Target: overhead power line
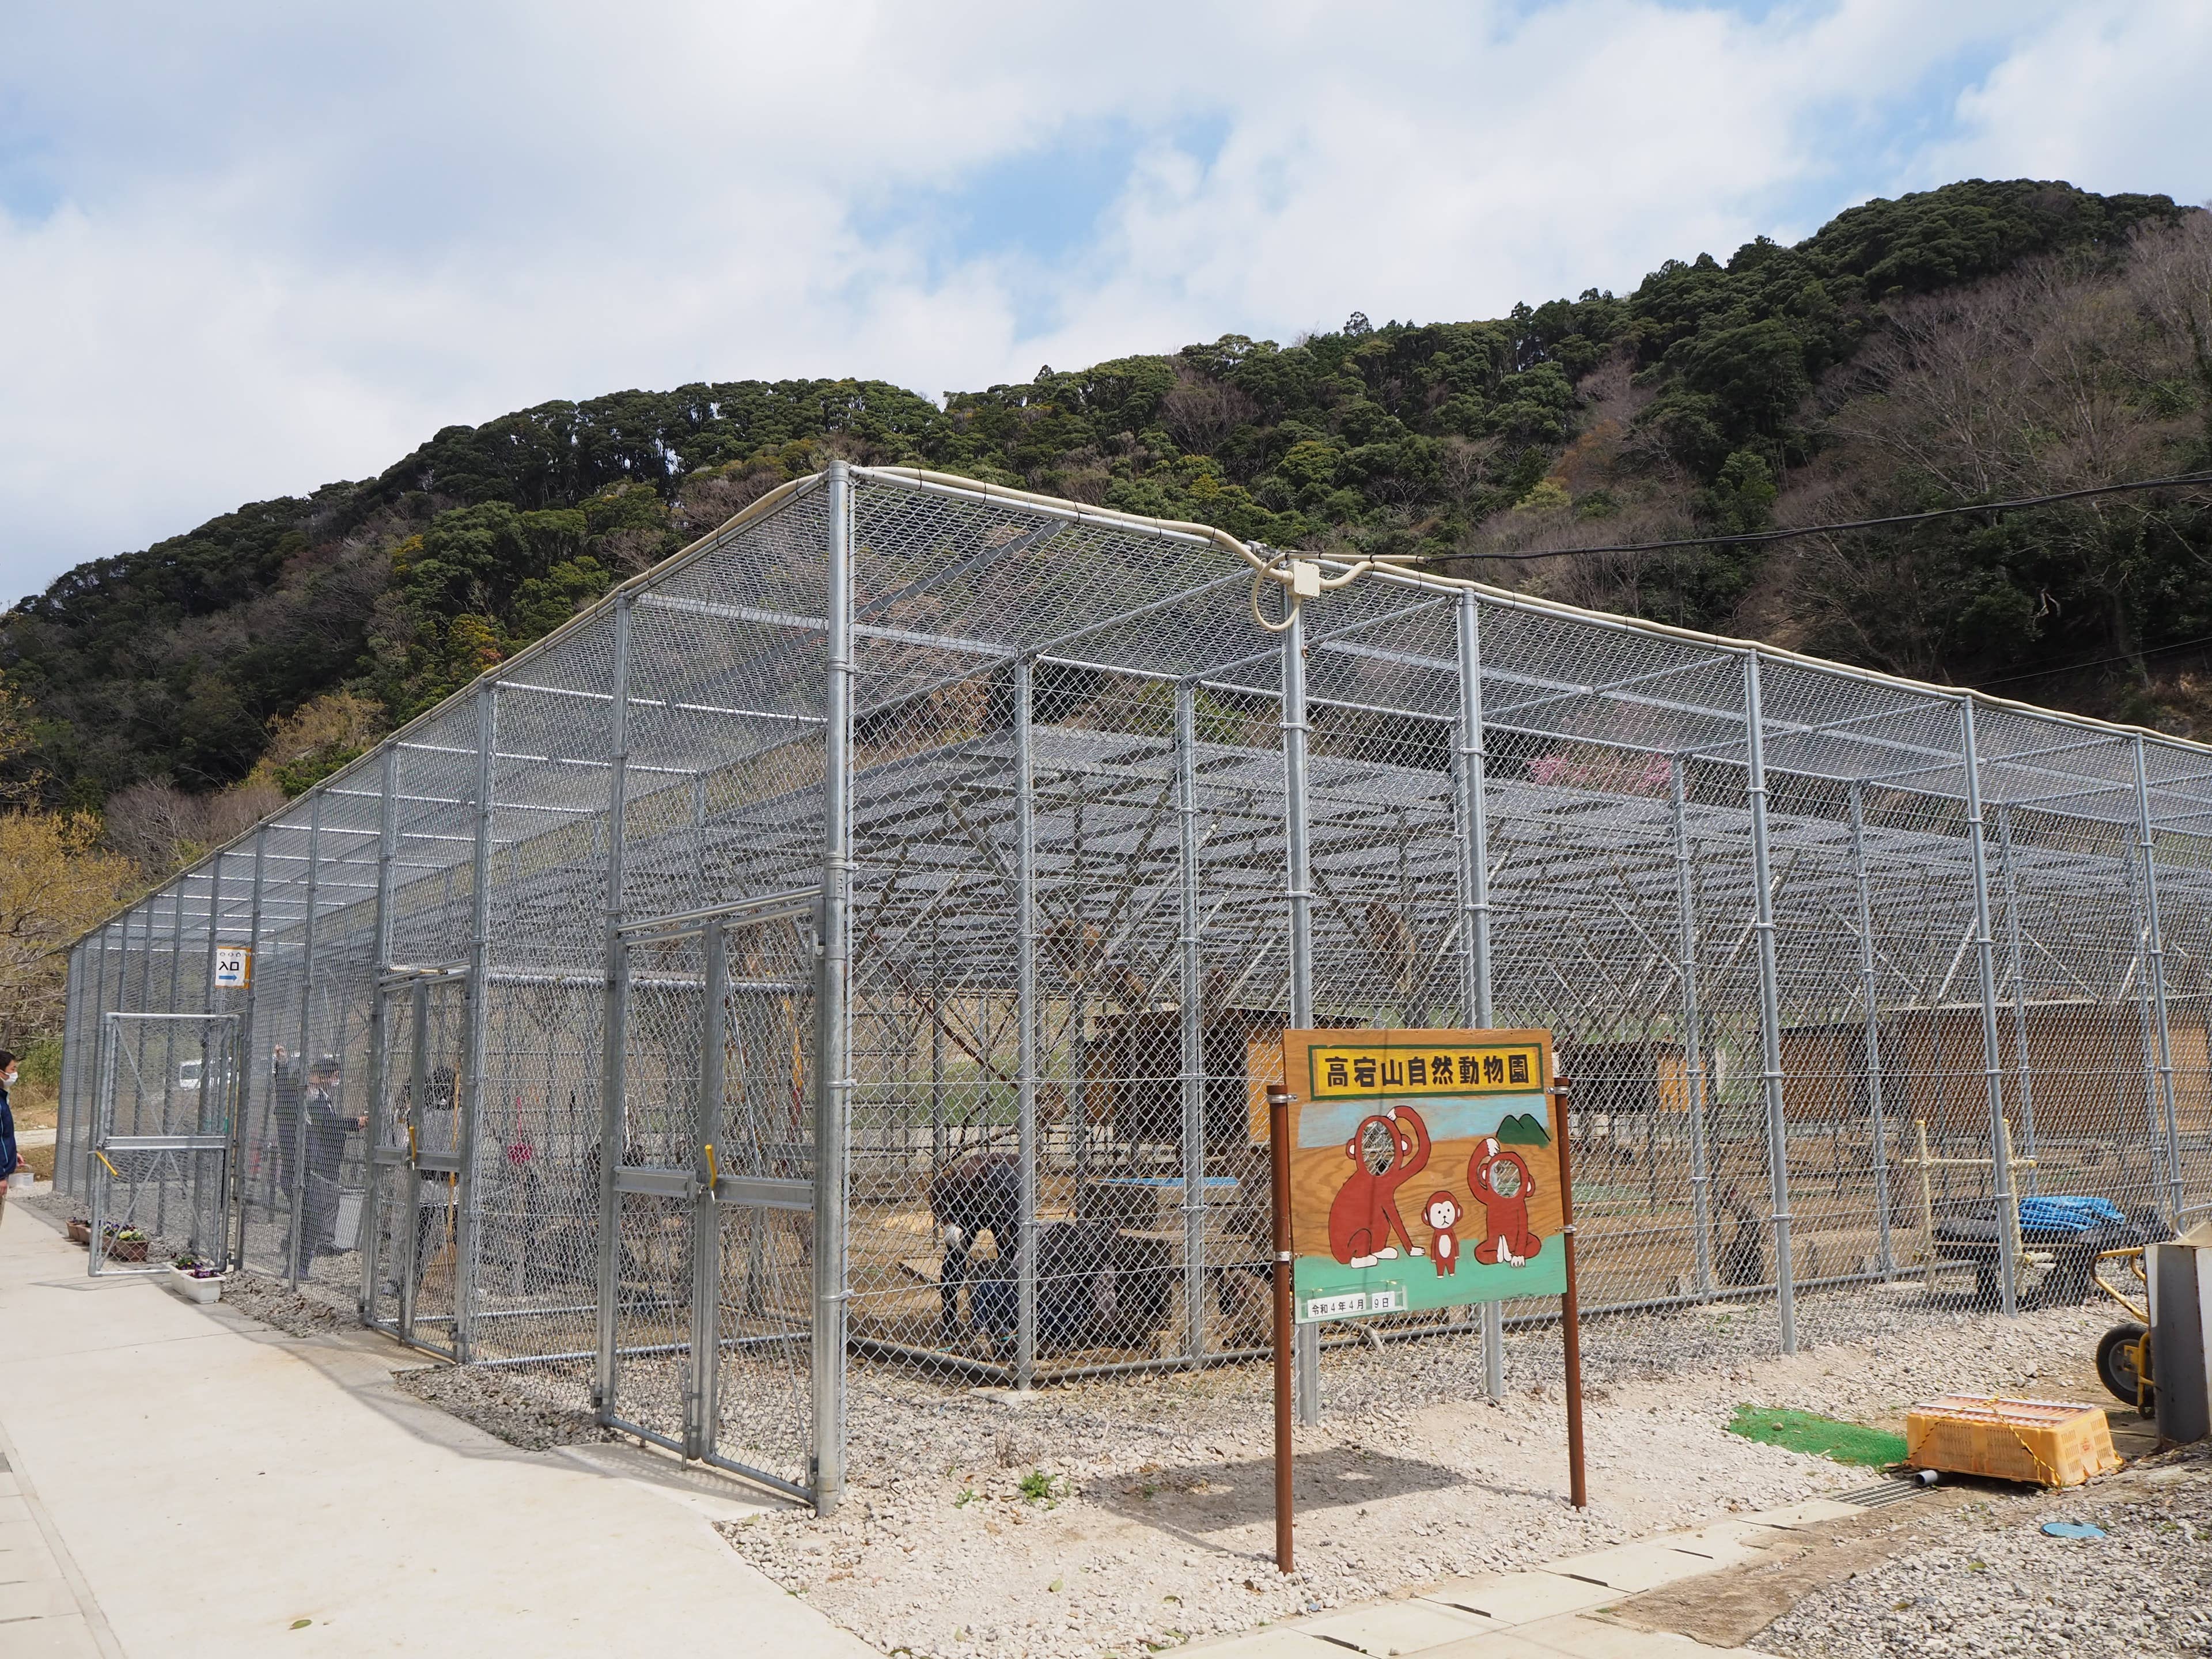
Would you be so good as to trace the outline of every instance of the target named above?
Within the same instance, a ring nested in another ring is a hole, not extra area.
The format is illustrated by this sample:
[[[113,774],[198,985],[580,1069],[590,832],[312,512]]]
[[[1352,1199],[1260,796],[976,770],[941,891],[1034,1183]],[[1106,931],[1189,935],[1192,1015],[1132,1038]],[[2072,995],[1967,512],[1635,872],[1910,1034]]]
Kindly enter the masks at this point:
[[[1504,562],[1525,562],[1567,556],[1673,550],[1703,547],[1765,544],[1806,536],[1908,525],[1951,517],[2037,507],[2075,500],[2154,489],[2212,483],[2212,471],[2084,488],[2034,496],[1899,514],[1748,532],[1696,537],[1654,542],[1563,548],[1543,550],[1462,554],[1451,556]]]

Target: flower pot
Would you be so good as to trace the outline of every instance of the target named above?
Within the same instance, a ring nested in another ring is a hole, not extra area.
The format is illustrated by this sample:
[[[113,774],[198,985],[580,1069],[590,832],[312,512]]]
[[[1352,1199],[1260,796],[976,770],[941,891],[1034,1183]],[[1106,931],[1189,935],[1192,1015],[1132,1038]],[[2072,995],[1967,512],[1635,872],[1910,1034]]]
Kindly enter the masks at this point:
[[[81,1218],[70,1218],[67,1224],[67,1235],[70,1242],[82,1246],[88,1246],[90,1236],[90,1224],[88,1220]]]
[[[143,1262],[147,1260],[149,1241],[143,1238],[133,1239],[110,1237],[107,1242],[106,1253],[110,1259],[119,1261]]]
[[[186,1270],[171,1267],[165,1281],[171,1291],[186,1301],[200,1304],[213,1304],[220,1299],[223,1283],[223,1275],[216,1274],[203,1278]]]

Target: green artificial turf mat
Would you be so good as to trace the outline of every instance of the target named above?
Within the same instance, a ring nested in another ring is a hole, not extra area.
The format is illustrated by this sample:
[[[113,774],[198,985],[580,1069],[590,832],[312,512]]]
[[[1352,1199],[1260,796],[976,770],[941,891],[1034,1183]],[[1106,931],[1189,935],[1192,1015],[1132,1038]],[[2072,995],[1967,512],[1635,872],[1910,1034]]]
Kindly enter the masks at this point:
[[[1825,1456],[1844,1464],[1880,1468],[1902,1462],[1908,1450],[1903,1437],[1792,1409],[1757,1407],[1740,1404],[1728,1425],[1729,1431],[1753,1440],[1802,1453]]]

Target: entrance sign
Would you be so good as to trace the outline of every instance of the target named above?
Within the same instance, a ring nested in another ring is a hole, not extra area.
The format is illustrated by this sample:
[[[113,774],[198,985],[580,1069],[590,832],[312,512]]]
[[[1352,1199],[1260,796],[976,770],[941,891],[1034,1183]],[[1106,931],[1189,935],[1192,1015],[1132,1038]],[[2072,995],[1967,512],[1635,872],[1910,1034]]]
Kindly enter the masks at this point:
[[[1571,1504],[1586,1508],[1568,1085],[1553,1073],[1551,1034],[1545,1030],[1361,1030],[1336,1029],[1285,1030],[1283,1081],[1266,1089],[1273,1210],[1275,1525],[1278,1569],[1292,1571],[1291,1329],[1294,1324],[1432,1310],[1528,1297],[1559,1295]]]
[[[1291,1226],[1296,1322],[1304,1323],[1565,1293],[1566,1278],[1559,1106],[1551,1091],[1552,1054],[1548,1031],[1403,1030],[1352,1033],[1341,1030],[1285,1032],[1285,1075],[1290,1102]]]
[[[252,951],[249,947],[218,945],[214,952],[214,971],[213,984],[216,988],[243,988],[251,984]]]

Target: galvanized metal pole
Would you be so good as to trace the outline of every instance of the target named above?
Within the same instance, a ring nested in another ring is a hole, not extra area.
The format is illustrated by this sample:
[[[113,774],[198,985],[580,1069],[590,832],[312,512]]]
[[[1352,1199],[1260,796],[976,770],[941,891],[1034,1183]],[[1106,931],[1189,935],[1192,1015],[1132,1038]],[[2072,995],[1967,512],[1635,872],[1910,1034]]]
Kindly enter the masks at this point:
[[[1280,723],[1284,753],[1286,893],[1291,934],[1290,1024],[1292,1029],[1310,1029],[1315,1017],[1308,773],[1309,725],[1303,609],[1294,609],[1288,627],[1282,635]],[[1313,1425],[1321,1419],[1318,1327],[1305,1323],[1297,1328],[1294,1361],[1297,1419]]]
[[[317,922],[320,820],[324,796],[318,791],[311,803],[307,860],[306,910],[302,937],[300,987],[301,1000],[298,1044],[295,1062],[300,1072],[300,1094],[294,1127],[293,1187],[287,1232],[286,1277],[295,1285],[301,1279],[300,1256],[303,1243],[304,1212],[310,1180],[307,1166],[307,1068],[313,1062],[313,981]]]
[[[847,1176],[851,1091],[848,1001],[851,944],[848,910],[853,871],[850,783],[854,679],[853,645],[854,485],[846,463],[833,459],[829,469],[829,525],[827,557],[823,869],[817,1048],[814,1322],[811,1349],[814,1453],[813,1495],[817,1515],[834,1510],[844,1486],[847,1260]]]
[[[1020,1213],[1017,1266],[1016,1387],[1026,1390],[1033,1386],[1036,1346],[1037,1206],[1039,1195],[1036,1093],[1038,1052],[1037,939],[1032,664],[1025,656],[1012,664],[1016,807],[1017,1036],[1018,1155]]]
[[[2157,886],[2154,823],[2148,787],[2146,738],[2137,732],[2133,742],[2148,946],[2149,976],[2154,1007],[2160,1103],[2166,1146],[2171,1221],[2178,1228],[2183,1224],[2185,1197],[2173,1080],[2173,1066],[2167,1005],[2161,917]]]
[[[620,931],[624,908],[629,663],[633,598],[625,591],[617,596],[614,610],[609,732],[610,789],[607,823],[607,884],[604,900],[601,1112],[599,1167],[599,1215],[596,1360],[592,1398],[601,1422],[606,1421],[616,1407],[617,1310],[620,1289],[617,1269],[622,1210],[615,1183],[626,1142],[625,1108],[629,958]]]
[[[1460,947],[1462,980],[1462,1017],[1474,1030],[1494,1027],[1486,805],[1486,746],[1482,701],[1479,602],[1474,592],[1462,590],[1456,603],[1455,622],[1459,696],[1454,755],[1461,908]],[[1492,1400],[1504,1398],[1503,1303],[1493,1300],[1480,1304],[1486,1392]]]
[[[247,1203],[246,1136],[252,1113],[253,1091],[258,1079],[265,1094],[269,1073],[266,1064],[258,1060],[257,1002],[261,971],[260,957],[266,845],[270,830],[265,825],[255,831],[248,922],[248,972],[241,1017],[239,1103],[231,1134],[229,1200],[235,1238],[230,1261],[245,1266]]]
[[[204,1224],[211,1223],[219,1239],[226,1231],[222,1214],[221,1195],[227,1188],[228,1171],[222,1161],[216,1162],[210,1179],[207,1153],[189,1154],[191,1173],[190,1249],[196,1256],[214,1253]],[[210,865],[202,984],[203,1007],[210,1017],[216,1015],[219,1000],[214,981],[226,850],[217,850]],[[210,1041],[216,1029],[211,1018],[201,1027],[200,1084],[195,1113],[195,1135],[208,1134],[210,1108],[219,1086],[227,1087],[225,1071],[218,1063],[219,1051],[211,1051]]]
[[[2013,849],[2011,808],[2002,803],[1996,808],[2001,878],[2005,908],[2014,1044],[2014,1065],[2021,1115],[2021,1156],[2030,1160],[2035,1159],[2037,1138],[2032,1063],[2028,1043],[2022,939]],[[2037,1171],[2032,1160],[2027,1170],[2027,1191],[2032,1195],[2039,1191]]]
[[[1863,999],[1865,1006],[1864,1066],[1873,1149],[1881,1270],[1886,1280],[1893,1276],[1894,1265],[1889,1182],[1890,1172],[1887,1147],[1883,1066],[1881,1044],[1881,1013],[1870,890],[1865,850],[1863,787],[1855,781],[1850,789],[1850,850],[1855,887]]]
[[[471,874],[471,927],[467,987],[466,1018],[455,1188],[453,1344],[455,1363],[466,1364],[475,1357],[483,1219],[477,1161],[487,1098],[488,1030],[490,998],[491,873],[498,700],[496,683],[484,683],[476,692],[477,754]]]
[[[1200,838],[1196,768],[1196,684],[1184,679],[1176,684],[1174,755],[1179,823],[1179,980],[1184,1251],[1183,1279],[1186,1357],[1190,1365],[1197,1367],[1205,1354],[1207,1312],[1206,1289],[1206,1071],[1200,899]]]
[[[362,1253],[361,1316],[364,1323],[374,1323],[381,1267],[386,1170],[392,1161],[386,1151],[387,1097],[389,1076],[387,992],[383,981],[392,966],[392,893],[397,834],[396,744],[384,747],[380,767],[380,809],[377,873],[372,933],[368,1048],[367,1150]]]
[[[715,1452],[718,1431],[722,1224],[717,1187],[726,1087],[726,1017],[729,941],[722,927],[711,923],[700,935],[704,951],[697,1142],[694,1167],[697,1192],[692,1216],[691,1375],[687,1393],[684,1442],[688,1456],[702,1459]]]
[[[1685,1095],[1690,1135],[1694,1265],[1693,1289],[1702,1297],[1713,1289],[1711,1235],[1711,1176],[1705,1133],[1706,1081],[1703,1050],[1703,1018],[1698,988],[1699,941],[1692,858],[1686,817],[1686,781],[1682,757],[1674,756],[1669,764],[1678,910],[1680,973]]]
[[[1760,999],[1761,1077],[1765,1110],[1781,1352],[1790,1355],[1797,1352],[1786,1121],[1779,1040],[1781,1018],[1764,747],[1759,654],[1752,650],[1742,656],[1747,754],[1747,787],[1753,851],[1754,916]]]
[[[2004,1151],[2008,1139],[2005,1125],[2002,1060],[1997,1022],[1995,963],[1983,810],[1972,699],[1960,699],[1965,803],[1967,810],[1966,830],[1974,889],[1975,947],[1978,957],[1984,1058],[1984,1077],[1990,1114],[1990,1142],[1996,1212],[2002,1312],[2009,1318],[2017,1313],[2016,1206],[2012,1168]]]
[[[2136,842],[2136,855],[2124,861],[2136,958],[2131,975],[2135,981],[2142,1049],[2144,1121],[2154,1200],[2158,1167],[2166,1162],[2160,1091],[2160,1029],[2152,1006],[2148,933],[2138,891],[2144,867],[2140,842]]]

